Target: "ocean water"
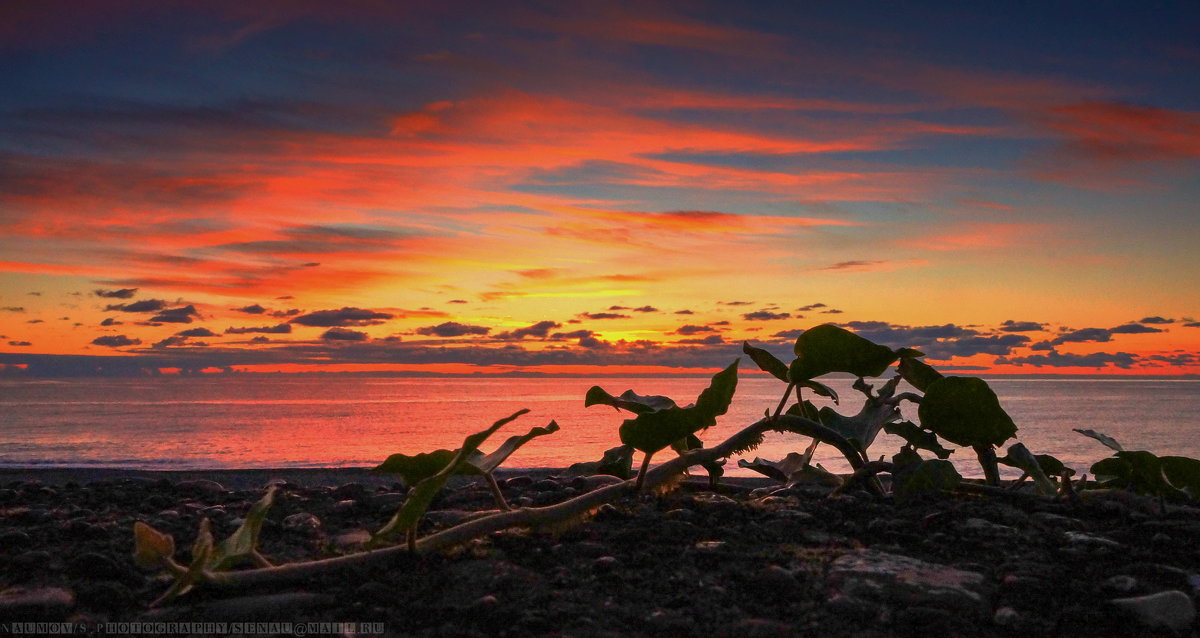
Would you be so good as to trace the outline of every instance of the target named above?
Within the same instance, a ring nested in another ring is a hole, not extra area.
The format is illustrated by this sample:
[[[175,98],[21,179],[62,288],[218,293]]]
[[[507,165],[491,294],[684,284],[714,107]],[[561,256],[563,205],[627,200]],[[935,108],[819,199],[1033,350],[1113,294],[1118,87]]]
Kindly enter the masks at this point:
[[[506,467],[558,467],[599,458],[605,449],[619,445],[617,430],[625,415],[605,406],[583,407],[583,397],[590,386],[599,385],[615,395],[630,388],[641,394],[664,394],[686,405],[708,384],[703,378],[409,378],[326,375],[215,376],[37,381],[0,381],[0,466],[80,466],[149,469],[179,469],[373,466],[394,452],[412,453],[458,446],[464,437],[523,407],[532,410],[482,446],[487,452],[505,438],[556,419],[562,431],[532,441],[509,459]],[[1019,428],[1017,438],[1036,453],[1051,453],[1081,472],[1111,453],[1097,442],[1072,432],[1072,428],[1091,428],[1111,435],[1128,448],[1200,458],[1200,380],[1159,379],[1028,379],[1004,377],[988,380]],[[785,386],[775,379],[743,376],[729,413],[701,437],[716,443],[776,406]],[[770,434],[762,446],[745,456],[775,460],[806,447],[808,440],[795,435]],[[854,414],[861,403],[848,378],[827,381],[842,395],[842,413]],[[965,476],[981,475],[972,451],[959,449],[950,458]],[[831,447],[821,445],[815,458],[832,471],[845,472],[849,467]],[[873,458],[895,453],[901,441],[882,432],[869,451]],[[725,468],[730,475],[754,475],[732,461]],[[905,404],[905,415],[915,419],[915,408]],[[663,461],[672,457],[670,450],[659,453]]]

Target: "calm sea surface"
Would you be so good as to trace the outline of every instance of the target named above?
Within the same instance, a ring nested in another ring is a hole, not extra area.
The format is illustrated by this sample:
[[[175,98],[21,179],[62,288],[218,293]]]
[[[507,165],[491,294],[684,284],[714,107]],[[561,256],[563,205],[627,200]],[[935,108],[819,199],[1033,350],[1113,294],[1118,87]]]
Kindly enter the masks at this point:
[[[589,379],[585,378],[523,379],[412,378],[262,375],[225,377],[35,381],[0,381],[0,466],[77,466],[155,469],[251,468],[371,466],[395,452],[411,453],[458,446],[464,437],[521,408],[532,412],[508,426],[482,447],[487,452],[506,437],[557,419],[561,432],[534,440],[509,459],[508,467],[563,467],[574,462],[597,460],[605,449],[619,445],[617,430],[624,416],[605,406],[582,407],[586,390],[597,383],[614,395],[630,388],[642,394],[664,394],[683,404],[692,402],[708,380],[696,378]],[[1052,453],[1081,472],[1110,453],[1101,444],[1072,432],[1072,428],[1090,428],[1107,433],[1131,449],[1200,457],[1200,380],[1043,379],[999,378],[988,380],[1019,427],[1018,438],[1036,453]],[[758,418],[777,403],[784,386],[774,379],[742,378],[730,412],[701,438],[715,443]],[[808,441],[793,435],[772,435],[750,455],[778,461],[790,451],[803,451]],[[828,381],[843,397],[842,413],[856,413],[860,404],[848,378]],[[959,450],[951,458],[965,475],[979,476],[978,466],[970,450]],[[816,459],[833,471],[847,471],[847,466],[828,445],[820,447]],[[895,453],[901,442],[882,433],[869,451],[873,457]],[[753,475],[732,462],[726,468],[731,475]],[[915,410],[905,407],[906,416],[915,417]]]

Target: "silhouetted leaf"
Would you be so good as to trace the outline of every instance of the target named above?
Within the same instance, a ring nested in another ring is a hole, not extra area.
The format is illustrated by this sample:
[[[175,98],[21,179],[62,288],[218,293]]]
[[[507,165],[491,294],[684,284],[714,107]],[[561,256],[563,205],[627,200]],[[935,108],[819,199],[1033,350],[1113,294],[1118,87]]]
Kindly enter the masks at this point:
[[[723,415],[727,410],[736,389],[738,360],[715,375],[708,386],[698,397],[696,405],[685,408],[671,407],[666,409],[638,414],[636,418],[624,421],[619,430],[621,441],[647,454],[652,454],[693,433],[714,425],[716,416]]]
[[[1162,471],[1167,480],[1174,486],[1187,492],[1192,499],[1200,498],[1200,460],[1178,456],[1164,456],[1160,458]]]
[[[470,458],[464,463],[473,467],[483,473],[490,473],[502,464],[509,456],[526,443],[534,438],[554,433],[561,429],[555,421],[551,421],[547,426],[532,428],[527,434],[510,437],[496,450],[485,456]]]
[[[1122,488],[1147,495],[1177,498],[1186,497],[1185,493],[1173,486],[1164,475],[1161,459],[1149,451],[1118,451],[1111,457],[1092,464],[1091,471],[1099,479],[1106,480],[1108,485]]]
[[[139,566],[145,568],[157,568],[162,566],[165,561],[173,556],[175,552],[174,538],[169,534],[161,532],[147,524],[138,520],[133,526],[135,545],[133,556],[135,563]]]
[[[894,495],[902,501],[916,496],[955,489],[961,482],[962,477],[949,461],[939,459],[923,460],[918,464],[911,464],[911,470],[893,491]]]
[[[933,452],[938,458],[945,459],[953,452],[942,446],[933,432],[924,429],[909,421],[884,424],[884,431],[902,438],[910,445],[916,448],[923,449]]]
[[[984,380],[974,377],[948,376],[931,383],[928,387],[918,409],[921,424],[942,438],[958,445],[975,447],[987,445],[999,445],[1013,436],[1017,429],[1011,418],[1001,407],[995,394]]]
[[[244,518],[242,524],[225,540],[215,547],[209,562],[211,569],[223,569],[233,565],[240,560],[248,558],[256,552],[260,532],[267,513],[273,502],[276,486],[272,484],[260,500],[253,505]]]
[[[901,377],[911,385],[921,392],[925,392],[930,384],[939,379],[943,378],[942,374],[927,364],[915,358],[909,357],[902,357],[898,366],[898,371]]]
[[[1052,495],[1057,492],[1057,487],[1047,476],[1037,459],[1023,444],[1018,442],[1009,447],[1005,459],[998,459],[998,461],[1017,467],[1025,472],[1035,483],[1035,489],[1039,494]]]
[[[803,454],[792,452],[779,461],[772,461],[756,457],[749,462],[744,459],[738,459],[738,467],[752,470],[771,478],[785,483],[789,481],[792,474],[802,469],[805,465]]]
[[[384,527],[374,534],[368,544],[372,545],[397,533],[413,528],[427,509],[432,500],[445,484],[471,456],[478,453],[478,447],[489,437],[503,426],[530,411],[523,409],[497,421],[487,429],[467,436],[453,459],[437,473],[417,483],[410,491],[405,501]]]
[[[898,354],[888,347],[876,344],[854,333],[830,324],[824,324],[805,331],[799,335],[794,346],[796,358],[789,367],[789,379],[796,382],[817,377],[832,372],[846,372],[859,376],[879,376],[898,358]]]
[[[598,386],[594,386],[588,390],[585,399],[585,408],[594,405],[608,405],[620,410],[622,409],[637,414],[642,414],[676,407],[676,403],[668,397],[655,395],[639,395],[628,389],[618,397],[614,397]]]
[[[771,353],[763,349],[752,346],[747,341],[743,341],[743,352],[748,355],[758,366],[762,370],[770,374],[781,381],[788,382],[788,366]]]
[[[819,382],[812,380],[803,380],[796,383],[798,387],[808,388],[818,395],[830,398],[835,404],[839,404],[839,397],[835,390]]]
[[[625,479],[633,478],[632,464],[634,449],[631,445],[623,445],[606,450],[599,461],[576,463],[567,468],[569,472],[583,476],[600,475],[610,475]]]
[[[1102,433],[1089,429],[1081,429],[1075,428],[1074,431],[1080,434],[1096,440],[1113,450],[1118,451],[1123,451],[1124,449],[1116,440]]]
[[[694,433],[688,435],[682,439],[672,443],[671,446],[678,454],[682,456],[692,450],[703,449],[703,442]],[[715,483],[724,473],[725,459],[702,462],[701,465],[709,475],[711,481]]]
[[[814,421],[819,421],[819,409],[810,401],[806,400],[794,404],[787,409],[785,414],[802,417]]]
[[[890,413],[867,409],[852,417],[845,416],[828,407],[822,407],[819,411],[819,421],[851,442],[861,451],[865,452],[873,442],[880,431],[893,416]]]
[[[394,474],[400,476],[404,484],[411,487],[430,477],[434,476],[448,465],[458,455],[458,450],[437,449],[431,452],[417,454],[412,456],[401,454],[392,454],[381,464],[373,468],[374,472]],[[483,457],[477,451],[476,456]]]

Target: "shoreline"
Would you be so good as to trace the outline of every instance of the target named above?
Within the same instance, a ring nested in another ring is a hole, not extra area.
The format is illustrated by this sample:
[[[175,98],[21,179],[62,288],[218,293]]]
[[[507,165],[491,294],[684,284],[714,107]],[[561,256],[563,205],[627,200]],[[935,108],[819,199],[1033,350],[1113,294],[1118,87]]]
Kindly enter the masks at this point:
[[[232,490],[246,490],[263,488],[268,482],[280,480],[308,487],[336,487],[349,483],[360,483],[369,487],[390,487],[399,483],[399,478],[393,475],[375,473],[367,467],[289,468],[261,468],[194,470],[151,470],[99,467],[36,467],[0,467],[0,485],[35,480],[47,485],[63,485],[71,482],[85,484],[133,479],[138,480],[166,480],[173,483],[189,480],[204,479],[215,481]],[[498,480],[524,475],[539,479],[568,473],[564,468],[543,468],[498,468],[494,474]],[[723,476],[721,483],[754,488],[778,483],[766,477]],[[460,480],[464,483],[476,480],[477,477],[463,476]]]

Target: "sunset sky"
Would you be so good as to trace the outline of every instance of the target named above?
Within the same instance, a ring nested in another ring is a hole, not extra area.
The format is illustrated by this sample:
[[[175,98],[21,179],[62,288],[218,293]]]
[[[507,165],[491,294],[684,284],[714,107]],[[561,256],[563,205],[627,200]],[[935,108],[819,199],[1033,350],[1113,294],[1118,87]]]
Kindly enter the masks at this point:
[[[372,370],[451,372],[698,372],[728,365],[746,339],[786,357],[799,330],[835,322],[882,344],[919,347],[933,364],[951,370],[1009,373],[1200,374],[1200,7],[1194,3],[839,3],[280,2],[14,2],[0,11],[0,374],[126,374],[151,370]]]

